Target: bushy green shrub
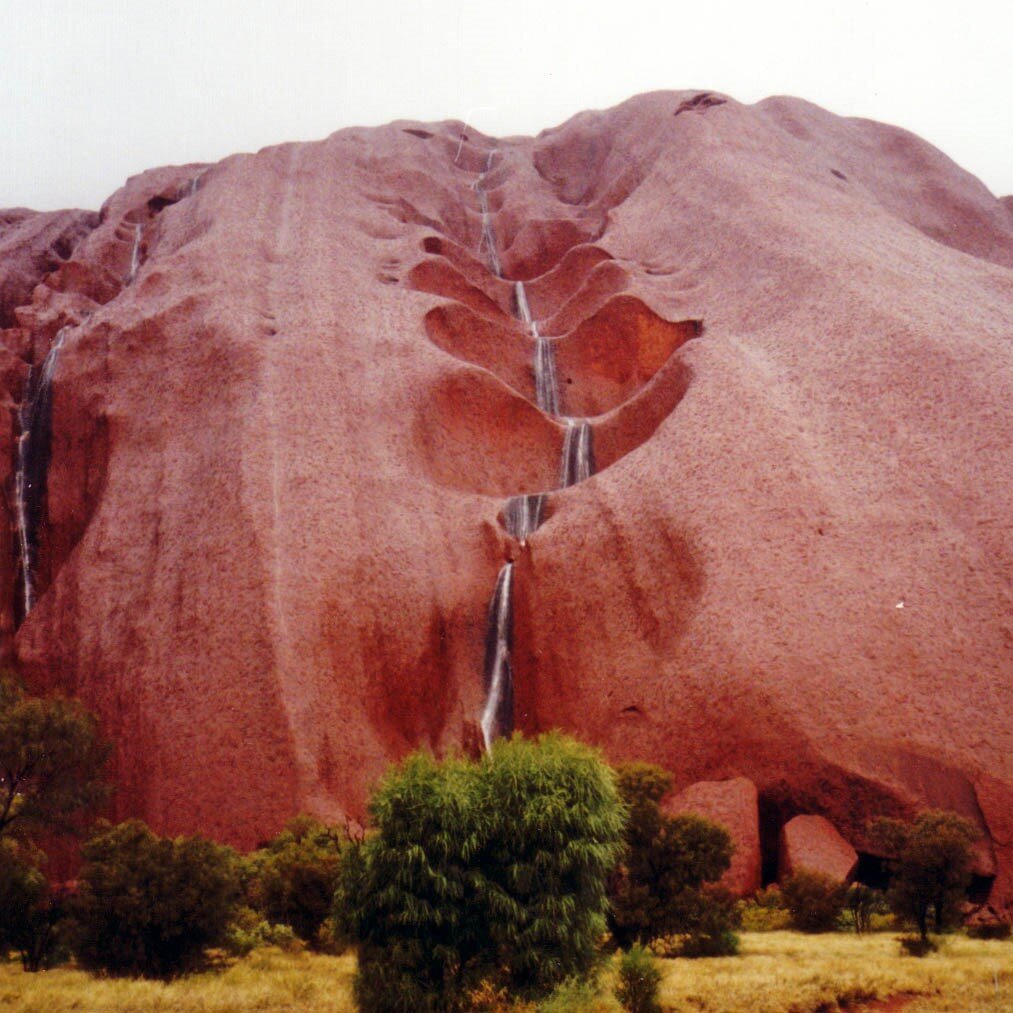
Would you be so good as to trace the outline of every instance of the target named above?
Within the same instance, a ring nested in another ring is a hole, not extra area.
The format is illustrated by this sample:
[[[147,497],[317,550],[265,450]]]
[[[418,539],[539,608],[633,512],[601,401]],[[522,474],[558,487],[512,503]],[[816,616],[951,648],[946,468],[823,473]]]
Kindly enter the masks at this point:
[[[629,811],[622,861],[610,880],[610,930],[616,942],[623,947],[679,937],[681,954],[737,951],[737,940],[733,931],[738,922],[737,910],[724,891],[704,888],[706,884],[715,884],[729,867],[734,846],[726,829],[696,815],[665,816],[658,803],[671,786],[671,776],[656,766],[637,763],[616,768],[620,793]]]
[[[801,868],[787,879],[782,885],[782,893],[794,928],[807,933],[831,932],[836,929],[846,901],[848,886],[828,875],[811,869]]]
[[[198,837],[167,839],[156,836],[143,822],[132,820],[118,825],[100,824],[97,832],[83,847],[84,864],[73,909],[76,926],[74,952],[83,966],[118,974],[167,978],[200,965],[205,948],[225,942],[239,894],[238,861],[234,851]]]
[[[618,962],[616,973],[617,980],[615,991],[617,999],[629,1013],[660,1013],[661,1008],[658,1000],[659,990],[662,975],[656,959],[650,951],[639,945],[634,945],[630,950],[622,954]]]
[[[605,923],[605,879],[618,856],[624,815],[611,772],[595,751],[555,734],[532,740],[501,741],[478,763],[455,758],[441,763],[424,754],[416,754],[390,774],[370,802],[375,834],[350,850],[342,866],[335,911],[349,935],[360,943],[355,993],[361,1010],[389,1013],[466,1009],[467,996],[484,981],[523,999],[544,996],[567,977],[586,977],[594,968]]]
[[[249,905],[261,914],[265,922],[290,926],[297,936],[315,949],[323,948],[321,929],[331,913],[343,852],[348,843],[347,836],[341,831],[306,816],[293,818],[279,835],[247,858],[247,875],[246,894]]]

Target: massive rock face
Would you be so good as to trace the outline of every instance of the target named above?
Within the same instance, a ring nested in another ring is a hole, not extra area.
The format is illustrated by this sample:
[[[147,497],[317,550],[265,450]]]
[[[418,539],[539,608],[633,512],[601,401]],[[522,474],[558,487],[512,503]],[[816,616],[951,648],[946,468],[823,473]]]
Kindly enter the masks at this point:
[[[12,532],[4,583],[3,631],[31,679],[80,693],[117,740],[117,815],[141,814],[162,831],[203,831],[250,846],[299,809],[360,821],[370,786],[390,761],[417,746],[472,748],[479,740],[489,602],[501,565],[512,559],[512,722],[525,731],[559,727],[600,744],[612,759],[651,759],[674,772],[676,786],[745,776],[757,785],[765,862],[776,864],[779,829],[796,814],[824,815],[861,852],[868,817],[943,805],[973,818],[984,832],[978,869],[1000,903],[1013,899],[1011,691],[1013,215],[978,182],[924,142],[892,126],[839,118],[796,99],[771,99],[754,106],[691,92],[649,94],[529,138],[491,139],[457,123],[344,130],[319,143],[285,145],[203,167],[161,168],[132,179],[92,219],[73,213],[40,257],[43,220],[18,219],[23,241],[3,230],[4,365],[11,428],[2,448]],[[41,452],[46,492],[32,532],[34,606],[23,623],[15,481],[20,402],[38,392],[42,362],[59,335]],[[591,417],[596,475],[558,492],[566,416]],[[524,321],[517,280],[535,326],[555,351],[560,416],[536,407],[533,329]],[[503,528],[506,497],[547,491],[539,528],[520,542]]]

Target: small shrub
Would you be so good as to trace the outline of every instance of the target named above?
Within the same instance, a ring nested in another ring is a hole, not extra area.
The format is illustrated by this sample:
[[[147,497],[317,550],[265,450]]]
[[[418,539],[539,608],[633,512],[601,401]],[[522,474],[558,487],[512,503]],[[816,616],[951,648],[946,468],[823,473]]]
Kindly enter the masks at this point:
[[[510,996],[505,986],[499,986],[487,979],[483,979],[467,996],[466,1008],[471,1013],[535,1013],[536,1008],[533,1004],[520,1002]]]
[[[612,997],[604,994],[595,981],[573,979],[569,979],[556,987],[551,994],[537,1005],[537,1013],[616,1013],[620,1009]]]
[[[879,891],[860,883],[854,883],[848,890],[846,896],[846,907],[854,931],[859,934],[867,933],[873,929],[875,915],[882,915],[888,911],[884,894]]]
[[[304,942],[298,938],[290,926],[281,924],[273,924],[263,919],[253,909],[247,907],[239,909],[229,927],[222,948],[232,956],[243,957],[248,955],[256,949],[267,946],[274,946],[287,952],[297,952],[304,947]]]
[[[113,974],[168,978],[200,965],[206,948],[224,943],[235,908],[239,889],[237,857],[232,850],[198,837],[171,839],[157,837],[142,821],[133,820],[114,826],[103,823],[82,849],[85,862],[73,908],[76,925],[74,953],[85,968],[105,970]]]
[[[740,901],[738,906],[741,929],[748,932],[767,932],[787,929],[791,923],[791,917],[785,905],[784,898],[776,884],[772,884],[747,900]]]
[[[782,891],[793,925],[798,930],[809,933],[829,932],[836,929],[846,901],[848,886],[825,874],[802,867],[783,884]]]
[[[617,969],[617,983],[615,989],[616,998],[629,1013],[660,1013],[661,1008],[658,999],[659,988],[662,976],[658,963],[651,952],[639,945],[635,945],[620,957]]]

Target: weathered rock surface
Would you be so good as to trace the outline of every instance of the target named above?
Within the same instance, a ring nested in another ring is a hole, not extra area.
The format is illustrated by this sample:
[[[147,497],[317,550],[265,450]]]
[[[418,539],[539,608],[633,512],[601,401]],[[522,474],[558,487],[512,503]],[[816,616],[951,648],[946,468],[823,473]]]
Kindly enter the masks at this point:
[[[747,778],[740,777],[718,782],[697,782],[674,796],[662,800],[662,809],[668,816],[689,813],[715,821],[728,829],[735,847],[731,865],[720,882],[736,896],[745,896],[753,893],[761,886],[762,860],[760,842],[758,796],[755,784]]]
[[[819,815],[800,815],[791,819],[782,827],[779,854],[779,877],[782,881],[802,869],[806,869],[824,874],[840,882],[848,882],[858,867],[858,855],[854,848],[845,840],[830,821]]]
[[[344,130],[319,143],[284,145],[210,166],[157,169],[132,179],[103,206],[100,222],[22,299],[5,334],[9,407],[21,397],[20,357],[38,363],[66,326],[54,378],[48,496],[38,535],[37,603],[13,641],[29,674],[81,693],[117,740],[117,814],[140,813],[164,831],[202,830],[250,846],[299,809],[360,819],[369,787],[390,760],[421,744],[438,750],[476,739],[488,602],[503,558],[514,557],[514,671],[517,726],[530,731],[557,726],[601,744],[613,759],[651,759],[673,771],[678,786],[745,776],[758,786],[765,857],[775,856],[779,827],[800,813],[825,815],[861,851],[868,817],[944,805],[978,822],[997,861],[996,900],[1012,898],[1013,479],[1013,216],[980,183],[926,143],[896,127],[839,118],[799,100],[776,98],[753,105],[690,92],[649,94],[529,138],[494,141],[456,123]],[[557,340],[562,413],[594,412],[595,478],[549,496],[542,527],[519,547],[500,524],[505,496],[557,488],[564,425],[534,406],[529,339],[518,318],[513,281],[524,280],[540,333]],[[476,181],[483,179],[503,279],[489,273]],[[13,580],[6,583],[5,623],[14,622]]]

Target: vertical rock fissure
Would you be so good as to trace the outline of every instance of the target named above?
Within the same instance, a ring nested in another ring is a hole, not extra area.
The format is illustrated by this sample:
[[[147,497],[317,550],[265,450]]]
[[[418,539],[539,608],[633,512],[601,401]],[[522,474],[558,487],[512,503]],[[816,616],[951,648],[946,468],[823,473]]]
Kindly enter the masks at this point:
[[[51,444],[52,383],[59,355],[69,328],[64,326],[58,333],[40,368],[30,367],[21,404],[18,413],[19,429],[15,475],[15,512],[18,557],[16,570],[15,623],[19,627],[35,605],[35,569],[39,527],[42,519]]]

